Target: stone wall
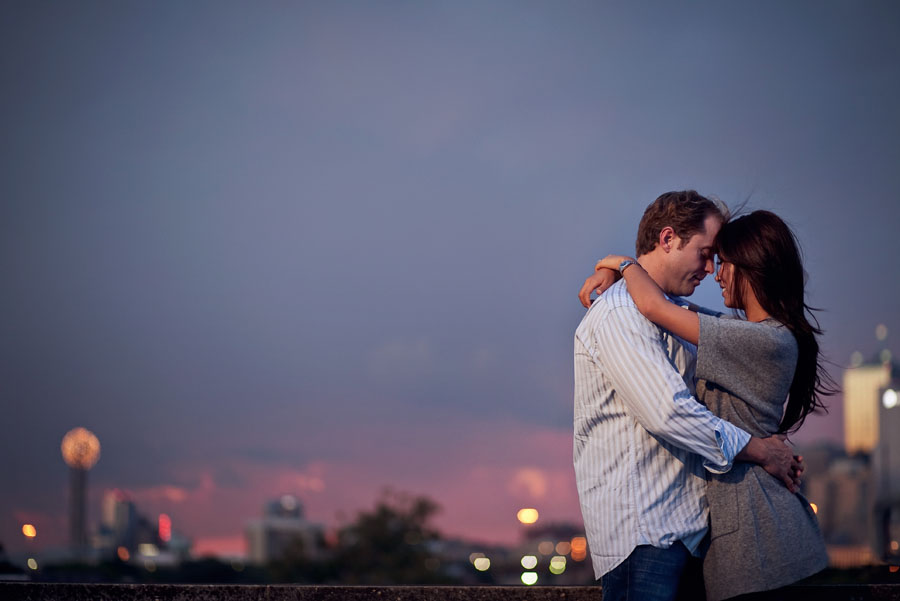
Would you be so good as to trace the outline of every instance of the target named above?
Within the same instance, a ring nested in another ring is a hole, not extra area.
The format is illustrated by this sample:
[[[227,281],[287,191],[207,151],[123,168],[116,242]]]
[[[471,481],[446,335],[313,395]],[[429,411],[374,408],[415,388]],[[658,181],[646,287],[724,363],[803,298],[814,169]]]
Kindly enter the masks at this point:
[[[264,585],[178,585],[68,584],[0,582],[0,600],[5,601],[277,601],[602,601],[602,593],[599,587],[510,587],[492,586],[468,587],[408,586],[404,587]],[[792,586],[780,592],[760,594],[754,597],[760,600],[815,601],[900,601],[900,585],[823,585],[819,586]]]

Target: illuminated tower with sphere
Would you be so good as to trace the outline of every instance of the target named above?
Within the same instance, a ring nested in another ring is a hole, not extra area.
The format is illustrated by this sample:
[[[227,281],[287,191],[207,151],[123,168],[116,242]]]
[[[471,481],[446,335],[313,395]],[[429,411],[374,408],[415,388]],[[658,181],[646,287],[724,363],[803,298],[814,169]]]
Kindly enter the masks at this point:
[[[79,554],[83,553],[87,547],[86,522],[85,513],[87,472],[98,461],[100,454],[100,443],[96,436],[85,428],[79,427],[71,430],[64,436],[61,445],[62,457],[71,468],[69,502],[69,512],[70,546]]]

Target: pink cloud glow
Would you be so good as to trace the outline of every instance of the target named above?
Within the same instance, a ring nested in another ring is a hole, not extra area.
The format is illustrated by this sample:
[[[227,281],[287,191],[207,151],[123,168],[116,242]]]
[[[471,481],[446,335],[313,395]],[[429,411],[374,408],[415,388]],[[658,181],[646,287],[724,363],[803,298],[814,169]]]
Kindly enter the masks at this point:
[[[307,519],[333,528],[353,519],[357,512],[371,507],[385,488],[428,496],[443,507],[435,522],[446,536],[460,536],[486,542],[514,542],[520,536],[522,527],[514,517],[519,508],[532,505],[541,512],[541,521],[581,522],[571,465],[571,439],[568,433],[534,426],[480,423],[461,436],[446,436],[444,424],[434,424],[434,432],[426,432],[432,445],[404,450],[401,445],[366,445],[346,460],[312,461],[299,468],[239,461],[226,466],[240,480],[241,486],[217,482],[215,475],[221,467],[215,458],[178,466],[179,475],[195,482],[192,487],[163,485],[128,491],[143,514],[154,517],[162,512],[171,515],[174,530],[195,540],[195,554],[243,554],[243,528],[247,521],[260,515],[264,503],[285,494],[295,494],[304,502]],[[349,441],[402,440],[409,427],[401,424],[378,427],[378,432],[344,432]]]

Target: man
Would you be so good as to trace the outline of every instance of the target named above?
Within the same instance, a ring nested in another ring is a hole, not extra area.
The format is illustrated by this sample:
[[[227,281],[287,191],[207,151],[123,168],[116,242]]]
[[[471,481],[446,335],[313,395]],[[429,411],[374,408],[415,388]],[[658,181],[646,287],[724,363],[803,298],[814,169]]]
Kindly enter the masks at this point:
[[[793,488],[796,463],[790,450],[780,438],[758,439],[714,415],[693,398],[693,379],[697,348],[652,324],[639,313],[621,280],[595,301],[575,332],[575,393],[574,462],[579,496],[596,576],[601,579],[604,601],[622,599],[675,600],[683,571],[700,552],[708,523],[704,469],[717,473],[727,472],[735,460],[755,462]],[[714,272],[714,240],[725,218],[716,204],[693,191],[665,193],[647,208],[639,226],[636,248],[639,263],[669,296],[689,296],[706,275]],[[581,294],[584,303],[597,282],[589,277]]]

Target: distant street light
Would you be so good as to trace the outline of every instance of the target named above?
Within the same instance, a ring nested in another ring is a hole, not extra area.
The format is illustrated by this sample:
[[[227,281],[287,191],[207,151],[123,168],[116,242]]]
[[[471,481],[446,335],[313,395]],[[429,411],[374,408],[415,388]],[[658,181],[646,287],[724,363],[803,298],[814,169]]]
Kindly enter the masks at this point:
[[[517,519],[523,524],[533,524],[538,520],[539,514],[537,510],[533,508],[523,508],[518,511],[517,515]]]

